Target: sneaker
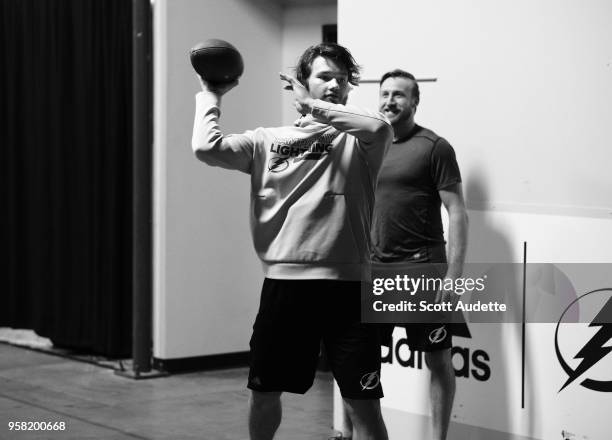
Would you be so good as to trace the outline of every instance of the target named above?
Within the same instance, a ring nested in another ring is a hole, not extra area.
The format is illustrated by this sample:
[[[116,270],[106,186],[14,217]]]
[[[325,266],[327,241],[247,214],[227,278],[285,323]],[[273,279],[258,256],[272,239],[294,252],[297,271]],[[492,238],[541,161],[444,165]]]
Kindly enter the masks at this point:
[[[352,440],[352,437],[344,437],[342,433],[340,432],[336,432],[333,436],[328,438],[328,440]]]

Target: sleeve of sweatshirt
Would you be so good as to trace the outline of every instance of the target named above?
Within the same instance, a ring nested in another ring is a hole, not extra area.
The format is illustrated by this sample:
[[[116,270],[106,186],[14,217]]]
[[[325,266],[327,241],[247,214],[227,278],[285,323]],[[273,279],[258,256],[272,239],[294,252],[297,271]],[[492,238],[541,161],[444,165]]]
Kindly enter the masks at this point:
[[[329,103],[321,100],[315,100],[313,104],[311,113],[315,121],[328,124],[340,131],[348,133],[360,140],[364,147],[379,145],[387,145],[393,137],[393,130],[389,122],[384,115],[378,112],[374,112],[355,106]]]
[[[237,134],[224,136],[219,127],[218,120],[220,116],[220,109],[217,102],[201,92],[196,95],[196,106],[192,142],[192,148],[197,158],[209,165],[250,173],[255,145],[255,138],[253,131],[248,131],[243,134]]]

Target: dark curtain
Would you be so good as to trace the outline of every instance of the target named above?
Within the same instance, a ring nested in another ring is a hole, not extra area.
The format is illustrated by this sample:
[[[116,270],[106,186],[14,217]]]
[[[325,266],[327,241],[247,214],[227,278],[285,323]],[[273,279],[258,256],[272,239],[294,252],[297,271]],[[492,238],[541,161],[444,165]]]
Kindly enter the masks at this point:
[[[0,326],[34,329],[39,335],[50,338],[56,346],[114,357],[128,357],[131,349],[131,279],[132,111],[131,4],[130,0],[0,0],[0,157],[2,220],[1,240],[4,257],[1,280]]]

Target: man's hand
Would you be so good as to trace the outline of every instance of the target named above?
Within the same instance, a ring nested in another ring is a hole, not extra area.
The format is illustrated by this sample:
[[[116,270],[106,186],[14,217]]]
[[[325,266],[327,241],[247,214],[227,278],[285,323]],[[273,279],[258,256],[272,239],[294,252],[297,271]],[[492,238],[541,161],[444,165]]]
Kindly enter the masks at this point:
[[[196,75],[199,81],[203,91],[215,95],[219,99],[230,90],[238,85],[238,80],[228,83],[210,83],[203,79],[200,75]]]
[[[303,115],[310,113],[312,108],[313,99],[310,95],[308,91],[297,79],[292,76],[280,73],[280,79],[288,83],[284,87],[285,90],[292,90],[295,98],[294,104],[298,112]]]
[[[451,284],[454,285],[454,280],[446,276],[442,281],[442,285],[441,289],[437,291],[434,302],[437,304],[448,302],[450,302],[454,307],[458,299],[453,289],[446,289],[443,287],[447,284]]]

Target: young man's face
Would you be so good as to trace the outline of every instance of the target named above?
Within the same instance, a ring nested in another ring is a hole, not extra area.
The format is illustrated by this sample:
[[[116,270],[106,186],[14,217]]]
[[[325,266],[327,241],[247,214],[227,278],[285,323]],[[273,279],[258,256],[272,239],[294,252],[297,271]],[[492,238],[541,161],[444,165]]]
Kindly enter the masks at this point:
[[[319,99],[337,104],[345,104],[347,100],[349,91],[348,74],[346,70],[333,60],[318,55],[313,61],[311,68],[311,73],[307,80],[307,87],[312,98]]]
[[[389,77],[381,84],[379,96],[379,111],[388,118],[392,125],[406,121],[412,120],[416,111],[417,104],[416,100],[413,96],[412,89],[414,85],[414,81],[408,78],[400,77]]]

